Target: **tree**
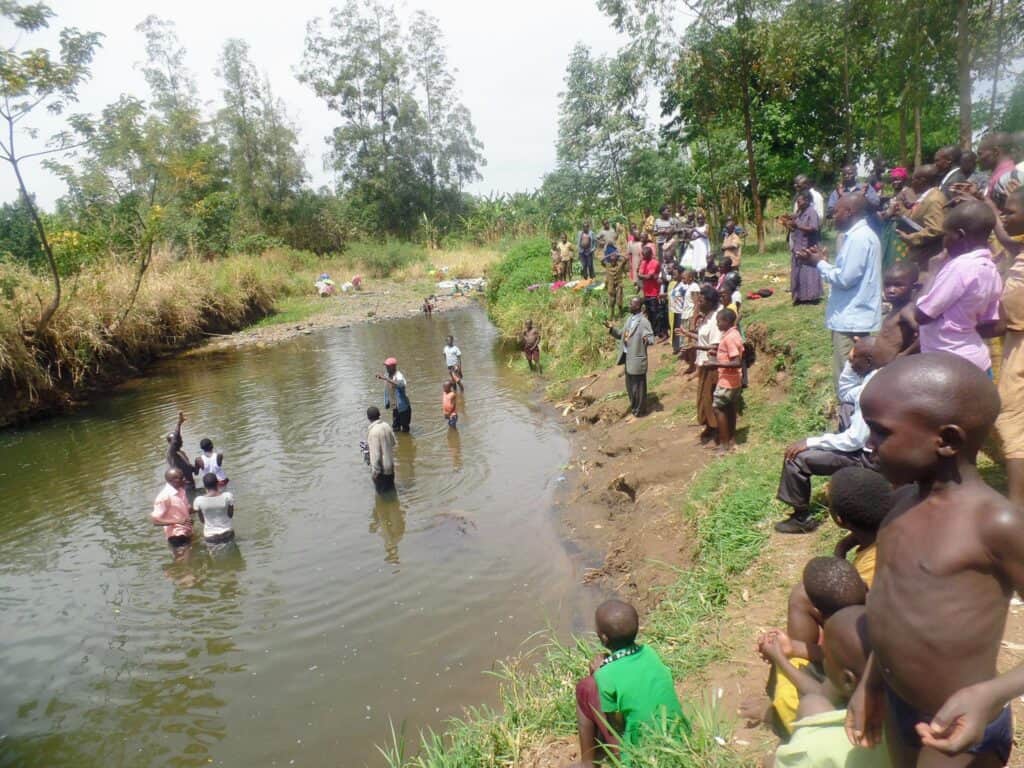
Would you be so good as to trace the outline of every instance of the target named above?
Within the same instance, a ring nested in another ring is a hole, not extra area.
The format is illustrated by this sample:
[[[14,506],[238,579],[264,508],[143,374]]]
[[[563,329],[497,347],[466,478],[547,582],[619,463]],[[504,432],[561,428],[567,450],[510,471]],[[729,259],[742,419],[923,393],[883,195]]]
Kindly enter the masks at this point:
[[[437,22],[425,15],[416,18],[425,28],[414,30],[427,38],[427,42],[404,39],[394,8],[372,0],[350,0],[341,9],[333,8],[329,20],[315,19],[309,23],[299,79],[310,86],[341,119],[329,138],[331,163],[339,175],[339,191],[364,210],[360,217],[376,230],[409,236],[422,218],[454,221],[462,206],[461,185],[475,177],[482,158],[468,110],[454,98]]]
[[[59,54],[55,59],[51,52],[41,48],[15,50],[22,34],[29,34],[47,29],[54,12],[44,3],[22,3],[15,0],[3,0],[0,4],[0,17],[13,25],[18,32],[19,40],[14,45],[0,49],[0,118],[6,126],[5,136],[0,139],[0,157],[10,165],[17,180],[22,203],[33,221],[50,270],[53,284],[53,294],[49,302],[42,308],[34,329],[34,335],[38,338],[44,334],[61,301],[61,283],[58,267],[44,224],[23,176],[21,164],[26,159],[66,151],[74,145],[67,131],[60,133],[51,140],[47,148],[27,152],[19,147],[22,136],[35,139],[36,131],[19,124],[41,107],[55,114],[60,114],[77,99],[78,87],[89,78],[89,66],[100,41],[100,33],[84,33],[74,28],[61,29]]]
[[[628,185],[624,164],[633,153],[654,145],[646,123],[644,90],[638,67],[631,53],[625,52],[614,58],[594,57],[585,44],[578,43],[571,52],[565,78],[565,89],[560,95],[558,135],[556,143],[557,158],[560,165],[572,167],[596,192],[599,200],[601,190],[611,190],[611,201],[621,214],[626,214],[628,209],[627,189]]]

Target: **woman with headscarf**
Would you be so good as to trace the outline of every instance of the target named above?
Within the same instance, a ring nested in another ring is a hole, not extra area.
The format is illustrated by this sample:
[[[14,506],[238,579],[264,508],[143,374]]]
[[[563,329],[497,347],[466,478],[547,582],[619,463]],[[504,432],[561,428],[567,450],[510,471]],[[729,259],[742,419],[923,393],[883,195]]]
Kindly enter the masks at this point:
[[[881,239],[881,243],[883,251],[883,271],[896,262],[905,258],[907,251],[907,246],[897,234],[896,225],[902,216],[909,215],[917,199],[917,194],[908,183],[908,171],[902,167],[896,167],[891,170],[889,175],[894,194],[888,201],[886,206],[880,213],[880,217],[884,223]]]
[[[823,292],[821,276],[816,267],[798,258],[797,253],[818,244],[820,240],[820,221],[809,192],[805,190],[797,193],[797,209],[794,215],[785,219],[786,225],[790,230],[789,238],[791,255],[790,289],[793,304],[820,302]]]

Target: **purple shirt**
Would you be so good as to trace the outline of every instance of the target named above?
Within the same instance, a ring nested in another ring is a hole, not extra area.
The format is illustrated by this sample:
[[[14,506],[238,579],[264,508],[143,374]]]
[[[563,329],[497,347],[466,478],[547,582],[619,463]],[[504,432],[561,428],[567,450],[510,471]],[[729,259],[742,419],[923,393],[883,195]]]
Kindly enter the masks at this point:
[[[985,371],[991,369],[991,358],[987,347],[976,328],[980,324],[997,322],[1002,282],[988,249],[979,249],[951,259],[940,269],[927,293],[917,300],[917,308],[934,320],[930,323],[920,325],[921,352],[947,351],[963,357]]]

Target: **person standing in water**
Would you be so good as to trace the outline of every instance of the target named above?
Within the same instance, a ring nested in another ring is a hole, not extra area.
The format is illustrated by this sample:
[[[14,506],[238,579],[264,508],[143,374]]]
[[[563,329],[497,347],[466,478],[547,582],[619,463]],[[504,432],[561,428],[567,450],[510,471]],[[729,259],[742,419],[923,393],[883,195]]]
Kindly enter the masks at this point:
[[[166,454],[166,460],[169,468],[179,470],[182,477],[182,484],[190,505],[196,494],[194,475],[196,471],[195,466],[183,449],[183,441],[181,433],[181,428],[186,419],[184,413],[179,411],[175,429],[166,435],[168,446]]]
[[[376,378],[386,382],[384,406],[392,409],[393,416],[392,425],[393,430],[409,432],[410,428],[412,409],[407,393],[407,381],[402,372],[398,370],[396,357],[389,357],[384,362],[386,375],[377,374]]]
[[[464,392],[462,364],[462,354],[460,348],[455,344],[453,335],[446,336],[446,344],[443,351],[447,368],[452,385]]]
[[[368,429],[367,436],[371,473],[375,488],[378,493],[383,493],[394,489],[394,451],[396,440],[393,430],[388,424],[380,419],[380,410],[374,406],[370,406],[366,413],[370,425]]]

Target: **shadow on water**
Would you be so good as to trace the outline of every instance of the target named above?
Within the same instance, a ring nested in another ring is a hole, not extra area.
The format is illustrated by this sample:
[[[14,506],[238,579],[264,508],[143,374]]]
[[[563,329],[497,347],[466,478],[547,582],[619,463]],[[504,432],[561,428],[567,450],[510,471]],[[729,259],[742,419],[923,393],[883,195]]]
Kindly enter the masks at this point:
[[[344,765],[382,764],[373,744],[386,742],[389,719],[417,728],[436,725],[470,705],[495,701],[493,681],[481,674],[538,628],[588,629],[597,595],[579,587],[580,564],[566,553],[552,509],[554,488],[570,450],[555,421],[535,401],[531,378],[512,372],[482,311],[334,329],[270,349],[175,361],[75,415],[0,434],[0,493],[5,501],[4,526],[0,527],[0,608],[4,616],[0,676],[0,766],[174,766],[323,763],[325,755],[344,755]],[[193,454],[206,436],[223,452],[236,504],[237,542],[211,547],[200,542],[176,560],[147,516],[162,482],[164,438],[179,408],[186,410],[185,449]],[[395,495],[376,496],[358,447],[365,434],[367,405],[383,405],[383,390],[374,376],[386,355],[398,356],[414,407],[412,434],[398,436]],[[440,412],[444,337],[452,332],[464,353],[467,393],[459,395],[459,430],[449,429]]]

